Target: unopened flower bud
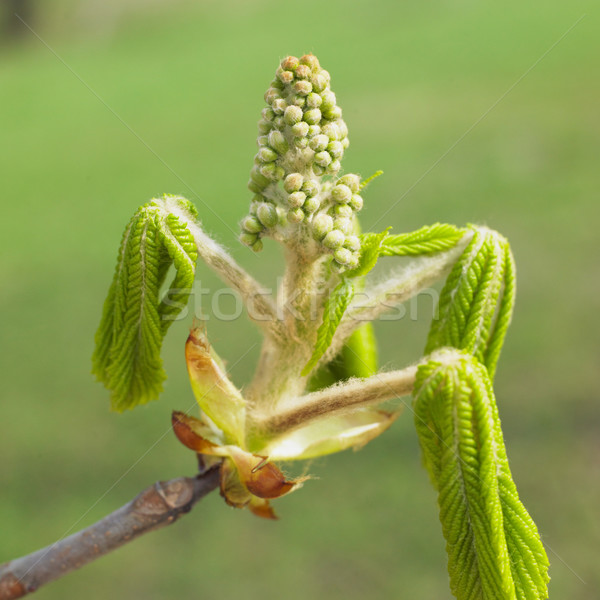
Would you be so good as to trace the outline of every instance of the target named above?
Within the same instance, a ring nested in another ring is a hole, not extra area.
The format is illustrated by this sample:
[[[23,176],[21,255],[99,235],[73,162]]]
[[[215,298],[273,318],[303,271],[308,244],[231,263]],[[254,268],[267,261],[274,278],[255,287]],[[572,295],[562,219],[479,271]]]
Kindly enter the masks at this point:
[[[301,79],[308,79],[311,75],[311,69],[308,65],[300,64],[297,68],[295,72],[295,74],[296,78]]]
[[[351,218],[353,214],[353,211],[349,205],[345,204],[337,204],[333,209],[333,214],[338,217]]]
[[[339,179],[338,184],[342,184],[350,188],[353,193],[358,193],[360,189],[360,177],[355,174],[345,174]]]
[[[348,148],[350,144],[350,141],[348,137],[346,137],[341,140],[341,142],[344,149],[344,150]]]
[[[322,103],[322,99],[320,95],[316,93],[313,92],[308,95],[306,99],[306,103],[309,108],[318,108],[320,107]]]
[[[332,189],[331,196],[334,201],[338,203],[348,203],[352,197],[352,193],[349,187],[343,184],[338,184]]]
[[[289,125],[293,125],[302,121],[303,116],[303,112],[301,108],[297,106],[291,105],[293,106],[288,106],[285,110],[284,116],[285,122]]]
[[[342,110],[339,106],[335,106],[327,109],[323,109],[323,113],[325,117],[326,118],[333,121],[334,120],[341,118],[342,114]]]
[[[258,239],[253,245],[252,243],[251,249],[255,252],[260,252],[263,248],[263,244],[262,240]]]
[[[306,180],[302,185],[301,190],[305,193],[308,198],[312,197],[318,194],[319,190],[318,183],[313,180]]]
[[[250,179],[247,184],[248,189],[253,192],[255,193],[259,193],[263,190],[265,186],[262,186],[255,181],[251,179]]]
[[[338,159],[344,154],[344,149],[342,143],[338,141],[332,141],[327,145],[327,150],[334,159]]]
[[[265,107],[267,108],[263,108],[261,112],[263,119],[270,122],[274,119],[275,115],[273,111],[270,107]]]
[[[283,115],[279,115],[274,118],[273,123],[274,127],[279,130],[283,130],[283,129],[285,125],[285,121]]]
[[[272,102],[272,108],[275,114],[279,115],[283,114],[287,106],[287,102],[283,99],[282,98],[278,98]]]
[[[239,240],[244,244],[248,246],[252,246],[254,244],[258,241],[258,235],[254,233],[244,232],[243,231],[239,236]]]
[[[262,174],[258,167],[253,167],[250,173],[251,180],[253,181],[261,187],[260,191],[266,187],[270,183],[269,178]]]
[[[264,146],[268,145],[268,136],[266,135],[262,135],[257,137],[257,144],[260,146]]]
[[[324,214],[319,214],[314,217],[312,224],[312,230],[313,234],[316,239],[321,240],[333,229],[333,220],[331,216]]]
[[[304,121],[310,125],[315,125],[320,123],[321,117],[321,111],[317,108],[307,110],[304,114]]]
[[[308,134],[307,134],[309,138],[312,138],[320,134],[321,129],[319,125],[310,125],[309,127]]]
[[[290,193],[300,190],[303,184],[303,176],[299,173],[289,173],[285,179],[283,186],[286,191]]]
[[[284,70],[282,70],[277,73],[278,77],[282,83],[286,84],[290,84],[294,79],[294,73],[290,71]]]
[[[347,265],[351,261],[352,253],[347,249],[342,247],[337,249],[334,254],[334,259],[339,263],[343,265]]]
[[[317,211],[320,207],[320,202],[317,196],[311,198],[307,198],[304,203],[302,207],[305,213],[311,214]]]
[[[344,247],[353,252],[359,251],[361,246],[359,237],[352,235],[348,235],[344,243]]]
[[[343,244],[345,240],[345,236],[343,232],[339,230],[335,229],[328,233],[325,237],[322,242],[324,246],[331,249],[335,249],[340,248]]]
[[[312,165],[312,168],[313,174],[319,177],[323,176],[325,173],[325,167],[323,167],[315,163],[315,164]]]
[[[290,223],[296,224],[301,222],[305,219],[305,214],[301,208],[296,208],[289,210],[287,214],[287,218]]]
[[[242,224],[242,228],[246,231],[250,233],[259,233],[263,230],[263,226],[258,219],[252,216],[248,216],[243,219]]]
[[[300,62],[301,64],[309,66],[311,69],[315,70],[319,68],[320,66],[319,62],[317,58],[317,57],[312,54],[306,54],[300,58]]]
[[[268,133],[272,128],[272,123],[263,119],[261,119],[258,123],[258,128],[259,134],[263,135]]]
[[[276,130],[272,130],[268,137],[269,144],[277,153],[282,154],[288,151],[289,147],[285,138],[282,132]]]
[[[277,224],[278,220],[277,212],[275,206],[269,203],[265,202],[261,202],[256,210],[256,214],[259,221],[266,227],[273,227]]]
[[[317,73],[312,76],[310,80],[313,86],[313,90],[318,93],[322,92],[326,89],[327,85],[327,81],[325,77],[321,73]]]
[[[335,122],[330,122],[322,126],[322,133],[328,136],[330,140],[334,141],[335,140],[340,140],[341,136],[339,128]]]
[[[319,134],[310,140],[309,146],[316,152],[320,152],[326,150],[329,143],[329,137],[323,134]]]
[[[289,104],[292,105],[302,108],[306,105],[306,98],[301,95],[295,94],[289,97]]]
[[[337,120],[337,125],[339,129],[341,137],[343,138],[348,136],[348,128],[344,120],[340,119]]]
[[[298,58],[293,56],[288,56],[281,61],[281,65],[282,69],[286,70],[295,71],[300,63]]]
[[[326,169],[328,174],[337,174],[337,173],[341,168],[341,163],[339,159],[336,159],[329,164]]]
[[[309,81],[305,80],[297,80],[293,85],[293,89],[295,93],[301,96],[307,96],[312,90],[312,85]]]
[[[278,157],[278,154],[274,150],[267,146],[264,146],[260,148],[257,156],[261,162],[267,163],[275,161]]]
[[[323,152],[317,152],[314,157],[314,160],[316,164],[320,166],[325,167],[331,163],[332,161],[331,155],[326,151],[321,151]]]
[[[276,99],[281,99],[281,96],[280,91],[272,87],[265,92],[264,99],[268,104],[272,104]]]
[[[308,147],[308,138],[304,137],[300,138],[295,138],[294,141],[296,147],[300,149],[304,149]]]
[[[290,206],[294,208],[298,208],[302,206],[306,200],[306,196],[302,191],[297,191],[292,193],[288,196],[287,200]]]
[[[332,110],[331,109],[336,106],[336,97],[334,93],[330,90],[326,90],[321,93],[322,103],[320,108],[324,111]]]
[[[360,195],[356,194],[353,194],[350,200],[349,205],[355,212],[357,212],[361,210],[363,206],[363,199]]]
[[[309,124],[303,121],[292,126],[291,130],[294,136],[299,137],[304,137],[308,134],[309,128]]]
[[[353,229],[352,222],[350,219],[342,217],[338,217],[334,219],[334,230],[340,230],[343,234],[348,235],[352,234]]]

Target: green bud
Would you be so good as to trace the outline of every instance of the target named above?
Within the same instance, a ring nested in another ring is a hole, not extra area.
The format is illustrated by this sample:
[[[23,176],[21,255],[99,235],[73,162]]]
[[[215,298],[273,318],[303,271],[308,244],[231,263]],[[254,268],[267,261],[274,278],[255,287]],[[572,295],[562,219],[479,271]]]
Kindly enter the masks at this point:
[[[324,116],[328,119],[333,121],[334,120],[341,118],[342,114],[342,110],[339,106],[335,106],[327,109],[323,109]]]
[[[312,85],[309,81],[303,80],[298,80],[293,85],[293,89],[295,93],[301,96],[307,96],[312,90]]]
[[[353,212],[349,205],[345,204],[337,204],[333,209],[333,214],[339,217],[350,218],[353,216]]]
[[[321,129],[319,125],[310,125],[309,127],[308,134],[308,138],[312,138],[320,134]]]
[[[301,79],[307,79],[312,75],[310,67],[306,65],[300,64],[297,68],[295,72],[295,74],[296,78]]]
[[[325,173],[325,168],[317,164],[313,164],[312,167],[313,174],[319,177],[323,176]]]
[[[285,175],[284,169],[280,166],[275,165],[275,163],[268,163],[258,168],[259,172],[266,178],[271,181],[278,181],[282,179]]]
[[[279,115],[283,114],[287,106],[287,102],[283,99],[282,98],[278,98],[272,102],[272,108],[275,114]]]
[[[327,85],[327,79],[323,76],[321,71],[321,73],[317,73],[312,76],[310,80],[312,84],[314,92],[321,93],[326,89]]]
[[[317,211],[320,207],[320,202],[318,197],[312,197],[306,199],[302,207],[305,213],[311,214]]]
[[[275,77],[271,82],[271,87],[274,88],[278,90],[283,90],[285,86],[278,77]]]
[[[270,122],[274,119],[275,115],[273,111],[270,107],[264,107],[261,112],[263,119]]]
[[[267,135],[262,135],[257,138],[257,144],[260,146],[266,146],[268,143],[268,139]]]
[[[310,69],[315,70],[319,69],[320,65],[317,57],[312,54],[306,54],[300,58],[300,64],[307,65]]]
[[[310,140],[309,146],[316,152],[320,152],[326,150],[329,143],[329,137],[323,134],[319,134]]]
[[[258,239],[253,245],[252,243],[251,249],[255,252],[260,252],[263,248],[263,244],[262,240]]]
[[[252,216],[248,216],[243,219],[242,224],[242,228],[246,231],[250,233],[259,233],[263,230],[263,226],[258,219]]]
[[[351,256],[349,263],[347,263],[346,267],[350,269],[354,269],[358,267],[359,264],[360,254],[359,252],[353,252]]]
[[[275,226],[278,221],[278,217],[276,208],[271,204],[267,202],[261,202],[258,207],[256,212],[258,220],[266,227],[270,228]]]
[[[251,200],[252,205],[253,204],[260,203],[264,202],[264,198],[261,193],[257,193],[255,194],[254,194]]]
[[[275,161],[278,158],[278,154],[272,149],[267,146],[264,146],[259,149],[258,155],[258,159],[262,162],[267,163]],[[276,132],[271,132],[274,133]]]
[[[332,189],[331,196],[334,201],[338,203],[347,203],[351,200],[352,194],[351,189],[347,186],[343,184],[338,184]]]
[[[253,192],[255,193],[259,193],[263,190],[265,186],[262,186],[255,181],[251,179],[250,179],[247,184],[248,189]]]
[[[348,128],[344,120],[340,119],[338,119],[337,124],[340,131],[340,134],[342,138],[347,137],[348,135]]]
[[[299,58],[292,56],[288,56],[281,61],[281,65],[282,69],[286,70],[295,71],[300,63]]]
[[[344,149],[342,143],[338,141],[332,141],[328,144],[327,149],[328,151],[333,158],[336,159],[340,158],[344,154]]]
[[[347,265],[351,261],[352,257],[352,253],[348,249],[344,248],[338,248],[334,254],[334,259],[339,263],[343,265]]]
[[[288,100],[290,105],[294,105],[301,108],[305,106],[306,104],[306,98],[300,95],[295,94],[291,96],[290,96]]]
[[[290,193],[300,190],[303,184],[303,176],[299,173],[290,173],[285,179],[283,186],[286,191]]]
[[[268,134],[269,132],[272,128],[272,123],[267,121],[263,119],[261,119],[258,123],[258,130],[260,134],[265,135],[263,134]]]
[[[344,234],[344,235],[348,235],[352,234],[353,229],[353,225],[351,220],[347,218],[342,217],[338,217],[334,219],[334,230],[338,230]]]
[[[319,184],[313,180],[306,180],[302,185],[301,190],[305,193],[308,198],[312,197],[318,194],[319,190]]]
[[[336,97],[334,93],[330,90],[326,90],[321,93],[322,102],[321,107],[322,111],[328,111],[332,109],[332,108],[336,106]]]
[[[314,162],[318,165],[324,167],[325,167],[330,164],[332,160],[331,156],[328,152],[324,151],[320,151],[322,152],[317,152],[314,157]]]
[[[300,191],[296,191],[289,195],[287,200],[290,206],[297,208],[301,207],[304,203],[306,199],[306,195]]]
[[[331,77],[328,71],[322,69],[320,73],[324,78],[326,82],[326,85],[329,85],[331,80]]]
[[[303,116],[303,112],[301,108],[297,106],[291,105],[293,106],[289,106],[285,109],[284,118],[285,122],[289,125],[293,125],[302,121]]]
[[[360,240],[357,236],[353,235],[348,235],[344,243],[344,247],[353,252],[359,252],[361,245]]]
[[[360,189],[360,177],[355,174],[346,174],[339,179],[338,184],[342,184],[349,187],[352,193],[358,193]]]
[[[287,214],[287,218],[289,222],[295,224],[299,223],[303,221],[305,217],[304,213],[301,208],[295,208],[290,210]]]
[[[312,225],[312,230],[313,234],[316,239],[321,240],[333,229],[333,220],[331,216],[322,213],[317,215],[313,218]]]
[[[273,126],[274,124],[275,128],[281,131],[284,127],[285,125],[285,121],[283,115],[277,115],[273,121]]]
[[[254,233],[244,232],[242,232],[239,236],[239,240],[244,244],[248,246],[252,246],[254,244],[258,241],[258,235]]]
[[[350,200],[349,205],[355,212],[357,212],[361,210],[363,206],[363,199],[360,195],[356,194],[353,194]]]
[[[280,154],[284,154],[288,151],[289,147],[285,138],[282,132],[276,130],[272,130],[269,134],[268,138],[269,144],[274,150]]]
[[[335,229],[326,234],[322,242],[324,246],[331,249],[335,249],[340,248],[343,244],[345,240],[345,236],[343,232],[339,230]]]
[[[290,84],[294,79],[294,73],[290,71],[284,70],[280,70],[282,71],[278,71],[277,75],[281,82],[285,84]]]
[[[341,136],[339,128],[335,122],[329,122],[322,126],[322,133],[328,136],[330,140],[340,140]]]
[[[315,109],[310,109],[305,112],[303,117],[305,122],[306,122],[310,125],[315,125],[320,123],[321,117],[321,111],[317,108],[313,108]]]
[[[281,96],[280,91],[272,87],[265,92],[264,99],[268,104],[272,104],[276,99],[281,99]]]
[[[304,137],[308,134],[309,128],[309,124],[305,122],[301,122],[296,124],[291,127],[291,130],[294,136],[299,137]]]
[[[308,147],[308,140],[305,136],[301,138],[295,138],[294,141],[296,147],[300,149],[304,149]]]
[[[309,108],[318,108],[320,107],[322,103],[322,99],[320,95],[316,93],[313,92],[308,95],[306,99],[306,103]]]
[[[270,182],[268,178],[261,172],[259,168],[253,167],[250,172],[250,176],[253,181],[260,186],[261,186],[260,191],[266,187]]]
[[[341,142],[344,149],[346,149],[349,147],[350,143],[350,141],[348,137],[344,137]]]
[[[336,174],[341,168],[341,163],[338,158],[329,164],[326,169],[328,174]]]

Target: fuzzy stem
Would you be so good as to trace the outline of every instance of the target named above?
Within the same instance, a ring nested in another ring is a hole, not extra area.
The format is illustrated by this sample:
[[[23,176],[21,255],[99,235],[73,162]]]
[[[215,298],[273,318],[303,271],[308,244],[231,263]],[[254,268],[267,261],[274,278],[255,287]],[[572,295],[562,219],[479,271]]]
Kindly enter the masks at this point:
[[[274,437],[308,424],[315,419],[327,415],[337,415],[361,407],[380,403],[387,400],[407,395],[412,392],[417,369],[416,365],[404,369],[385,373],[380,373],[366,379],[352,379],[348,381],[298,398],[288,399],[280,403],[278,413],[258,421],[257,426],[263,431]]]
[[[239,293],[247,309],[249,317],[269,336],[281,335],[282,325],[278,322],[276,308],[271,293],[242,268],[225,249],[204,232],[202,228],[183,211],[174,209],[173,212],[184,222],[194,238],[199,256],[222,280]]]
[[[346,340],[355,330],[366,322],[375,320],[385,313],[414,296],[443,278],[446,277],[472,238],[472,232],[467,232],[451,250],[431,256],[419,257],[396,274],[389,277],[381,283],[365,288],[350,305],[336,332],[331,345],[319,364],[325,364],[329,362],[338,354]]]
[[[157,482],[139,494],[135,499],[91,526],[38,551],[11,561],[0,566],[0,600],[16,599],[35,591],[40,587],[73,571],[144,534],[173,523],[192,508],[198,501],[218,486],[220,469],[216,468],[194,478],[183,477],[165,482]]]

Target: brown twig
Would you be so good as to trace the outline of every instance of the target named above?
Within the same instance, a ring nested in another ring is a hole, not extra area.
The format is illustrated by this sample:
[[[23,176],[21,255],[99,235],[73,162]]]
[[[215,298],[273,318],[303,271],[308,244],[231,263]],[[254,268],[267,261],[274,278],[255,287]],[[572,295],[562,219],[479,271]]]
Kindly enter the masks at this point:
[[[37,590],[41,586],[66,574],[96,559],[146,533],[171,524],[188,512],[199,500],[218,486],[220,469],[214,468],[194,478],[183,477],[164,482],[158,482],[141,492],[135,499],[91,526],[36,552],[0,565],[0,600],[10,600],[19,598]]]

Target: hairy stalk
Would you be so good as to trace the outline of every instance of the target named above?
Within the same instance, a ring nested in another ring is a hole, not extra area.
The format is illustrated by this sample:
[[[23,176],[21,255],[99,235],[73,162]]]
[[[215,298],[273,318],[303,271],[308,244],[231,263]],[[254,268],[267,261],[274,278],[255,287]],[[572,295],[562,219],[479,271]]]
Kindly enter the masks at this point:
[[[242,268],[224,248],[207,235],[197,223],[182,211],[173,211],[185,224],[194,238],[197,248],[199,257],[226,283],[239,293],[246,307],[249,316],[263,331],[266,335],[271,337],[281,335],[281,329],[277,318],[275,305],[271,293]]]
[[[472,238],[472,232],[468,232],[463,237],[451,250],[432,256],[426,256],[416,259],[396,274],[389,277],[377,285],[366,287],[350,305],[335,334],[332,343],[319,364],[326,364],[336,356],[349,336],[359,327],[367,322],[375,320],[383,314],[388,312],[448,275],[450,271]]]
[[[279,410],[277,414],[267,416],[258,421],[258,427],[269,435],[274,437],[292,431],[298,427],[307,425],[317,418],[326,415],[331,416],[345,413],[358,407],[374,405],[391,399],[409,395],[412,391],[417,370],[417,366],[412,366],[405,369],[385,373],[379,373],[367,379],[353,379],[301,397],[285,400],[278,405]]]

